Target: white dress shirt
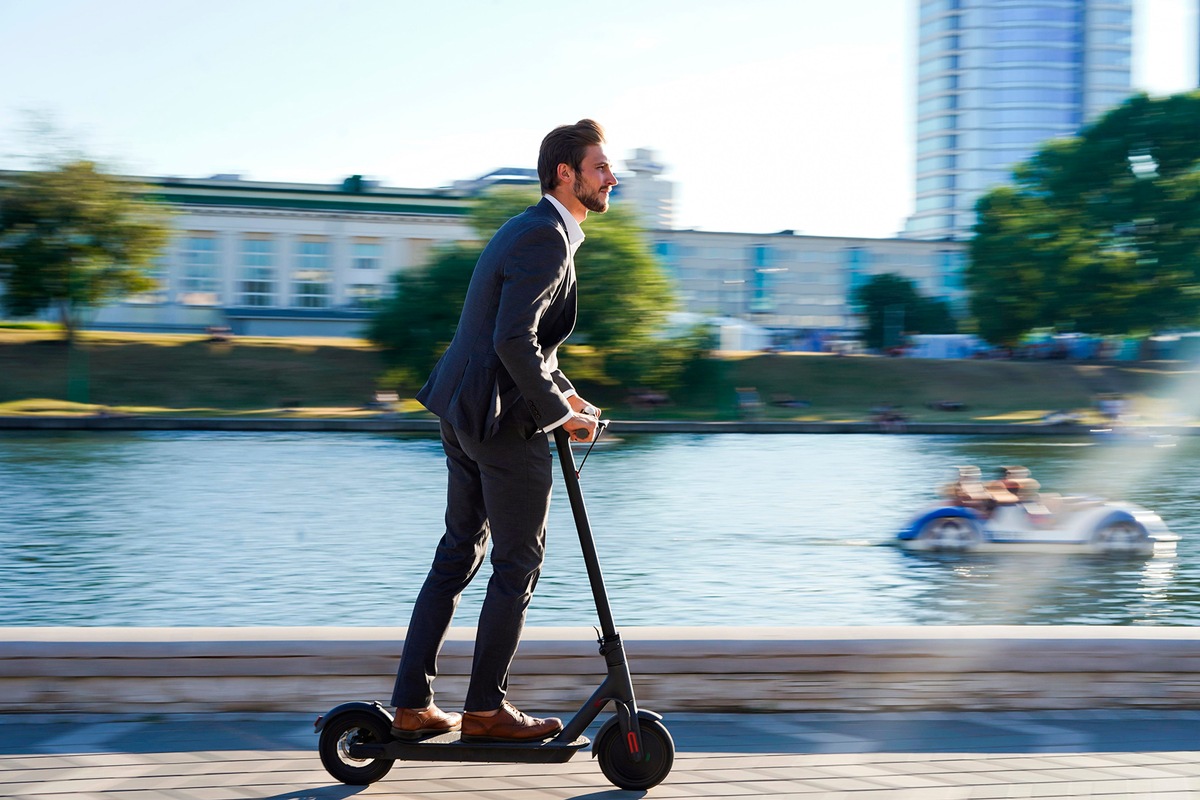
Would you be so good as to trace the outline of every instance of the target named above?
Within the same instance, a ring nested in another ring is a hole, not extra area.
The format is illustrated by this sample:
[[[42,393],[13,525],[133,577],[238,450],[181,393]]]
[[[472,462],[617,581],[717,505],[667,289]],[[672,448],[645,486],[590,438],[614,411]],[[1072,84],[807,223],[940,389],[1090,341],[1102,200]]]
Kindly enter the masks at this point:
[[[585,235],[579,223],[560,201],[551,195],[545,194],[545,199],[549,200],[558,211],[563,219],[566,228],[567,236],[572,258],[584,240]],[[560,419],[550,424],[542,426],[543,431],[548,432],[560,426],[571,418],[573,414],[569,413]],[[573,389],[565,391],[564,396],[568,398],[578,393]]]

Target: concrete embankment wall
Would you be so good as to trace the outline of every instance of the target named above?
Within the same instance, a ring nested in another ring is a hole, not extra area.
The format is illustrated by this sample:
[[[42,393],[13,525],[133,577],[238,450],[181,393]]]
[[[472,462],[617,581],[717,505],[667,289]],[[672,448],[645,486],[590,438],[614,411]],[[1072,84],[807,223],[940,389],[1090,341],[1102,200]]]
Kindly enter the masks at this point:
[[[962,627],[718,628],[633,628],[622,631],[641,706],[661,712],[734,711],[1031,710],[1106,708],[1200,708],[1200,631],[1191,628],[970,626]],[[387,701],[405,630],[397,628],[18,628],[0,628],[0,712],[322,711],[351,699]],[[534,711],[570,713],[581,706],[604,672],[592,629],[528,628],[515,663],[509,697]],[[463,699],[474,631],[455,628],[443,651],[437,698],[446,708],[457,708]]]

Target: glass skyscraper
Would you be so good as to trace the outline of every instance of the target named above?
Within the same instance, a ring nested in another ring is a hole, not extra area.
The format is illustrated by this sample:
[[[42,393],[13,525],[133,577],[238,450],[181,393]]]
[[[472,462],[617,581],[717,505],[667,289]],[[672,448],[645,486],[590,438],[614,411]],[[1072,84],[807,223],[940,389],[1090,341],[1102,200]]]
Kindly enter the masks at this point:
[[[915,212],[909,219],[904,236],[923,239],[969,239],[978,197],[997,184],[1009,181],[1012,165],[1031,156],[1046,139],[1076,134],[1081,127],[1123,101],[1131,92],[1132,0],[920,0],[919,16]]]

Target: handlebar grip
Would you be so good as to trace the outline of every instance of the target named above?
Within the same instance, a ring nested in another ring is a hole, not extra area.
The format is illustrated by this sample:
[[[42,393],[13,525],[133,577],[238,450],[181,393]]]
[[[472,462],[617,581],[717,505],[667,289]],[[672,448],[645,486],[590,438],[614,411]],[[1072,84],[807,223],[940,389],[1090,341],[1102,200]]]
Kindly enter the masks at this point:
[[[593,439],[597,439],[605,431],[610,421],[606,419],[597,419]],[[587,439],[587,433],[586,429],[580,428],[569,432],[571,437],[576,440],[583,441]]]

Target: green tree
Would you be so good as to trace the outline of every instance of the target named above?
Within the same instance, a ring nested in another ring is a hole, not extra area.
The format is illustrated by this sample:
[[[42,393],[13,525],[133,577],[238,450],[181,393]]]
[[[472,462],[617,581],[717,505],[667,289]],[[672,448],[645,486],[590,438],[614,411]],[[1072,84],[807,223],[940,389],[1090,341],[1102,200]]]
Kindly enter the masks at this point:
[[[1031,328],[1067,328],[1096,333],[1139,333],[1200,322],[1200,136],[1200,91],[1161,98],[1135,95],[1072,138],[1053,140],[1014,171],[1014,183],[994,189],[979,200],[967,274],[972,310],[982,336],[994,343],[1012,343]]]
[[[650,384],[661,387],[672,382],[682,370],[697,340],[690,332],[676,341],[664,339],[663,331],[675,301],[668,279],[654,258],[632,211],[614,205],[606,214],[591,214],[585,224],[586,242],[575,257],[580,283],[579,319],[571,341],[574,351],[588,350],[589,371],[627,385]],[[505,187],[489,192],[474,203],[469,218],[478,240],[436,250],[430,264],[394,275],[394,291],[373,320],[367,335],[374,341],[388,348],[398,369],[393,375],[403,383],[421,381],[453,335],[473,266],[486,240],[507,220],[538,201],[538,193],[525,189]]]
[[[867,346],[876,349],[901,345],[904,333],[925,333],[932,334],[953,333],[957,331],[957,324],[946,301],[920,295],[913,281],[898,274],[886,273],[873,276],[853,291],[851,300],[856,307],[861,308],[867,322],[865,337]]]
[[[165,208],[149,200],[144,189],[100,171],[92,161],[78,160],[45,170],[8,174],[0,185],[0,279],[5,287],[1,300],[7,313],[25,317],[51,307],[56,309],[68,341],[73,341],[82,309],[97,306],[111,299],[155,288],[148,272],[170,236]]]
[[[397,272],[392,276],[393,294],[383,301],[367,329],[367,338],[387,348],[392,367],[387,378],[393,384],[415,390],[421,385],[437,359],[453,337],[474,265],[482,250],[478,244],[466,242],[436,248],[428,265]]]

